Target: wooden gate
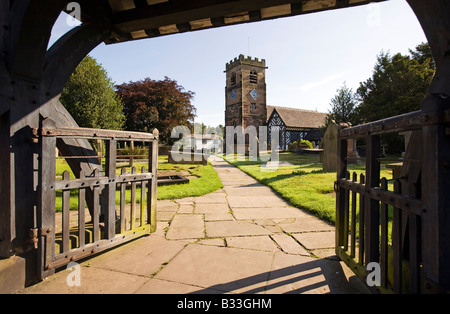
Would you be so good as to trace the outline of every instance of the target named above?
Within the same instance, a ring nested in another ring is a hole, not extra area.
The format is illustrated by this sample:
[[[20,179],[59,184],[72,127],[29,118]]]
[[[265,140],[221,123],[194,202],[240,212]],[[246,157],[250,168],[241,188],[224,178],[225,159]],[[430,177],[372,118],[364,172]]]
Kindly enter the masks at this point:
[[[377,262],[380,270],[380,285],[377,289],[383,292],[408,293],[421,293],[433,290],[434,286],[423,277],[424,269],[436,267],[426,263],[427,251],[423,244],[433,236],[424,232],[424,224],[434,224],[428,220],[426,213],[435,210],[435,208],[425,208],[423,200],[430,196],[422,193],[424,171],[422,155],[426,138],[421,129],[434,125],[446,125],[449,121],[449,112],[424,113],[420,110],[411,113],[359,126],[347,128],[341,127],[339,132],[337,181],[335,187],[337,193],[336,206],[336,254],[365,282],[367,274],[373,270],[368,263]],[[393,179],[380,178],[381,145],[380,137],[389,133],[396,133],[404,131],[412,131],[410,140],[400,176]],[[365,174],[350,174],[347,170],[347,164],[350,159],[347,155],[347,139],[364,138],[366,143]]]
[[[41,279],[49,276],[59,267],[113,247],[156,230],[156,211],[158,136],[157,129],[153,134],[81,128],[54,128],[48,118],[41,128],[34,133],[39,137],[40,149],[40,165],[39,169],[40,199],[37,217],[37,229],[32,230],[39,253],[39,269]],[[62,178],[56,178],[56,164],[57,158],[55,153],[57,141],[64,141],[69,139],[80,139],[95,140],[100,143],[104,143],[106,153],[101,157],[101,148],[99,155],[85,156],[65,156],[66,159],[72,158],[84,163],[88,159],[100,160],[91,173],[82,173],[74,179],[67,170],[63,173]],[[146,156],[130,156],[148,160],[148,168],[142,167],[139,174],[134,167],[127,172],[124,167],[120,173],[116,173],[118,156],[117,149],[119,143],[131,141],[142,143]]]

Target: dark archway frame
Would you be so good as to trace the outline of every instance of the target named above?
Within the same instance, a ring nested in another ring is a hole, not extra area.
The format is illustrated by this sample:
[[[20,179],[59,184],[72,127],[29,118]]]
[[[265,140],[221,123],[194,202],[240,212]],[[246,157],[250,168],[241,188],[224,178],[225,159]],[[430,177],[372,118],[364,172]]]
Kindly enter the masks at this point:
[[[37,226],[36,209],[39,205],[39,179],[37,173],[39,154],[38,144],[33,139],[32,129],[39,128],[41,120],[50,116],[58,126],[76,126],[75,122],[59,102],[59,95],[70,75],[85,56],[101,42],[112,43],[128,36],[118,32],[114,25],[116,21],[127,23],[143,14],[148,17],[154,14],[147,7],[142,14],[137,10],[142,6],[142,1],[134,1],[136,9],[126,13],[115,15],[106,1],[78,0],[82,7],[89,7],[89,15],[83,16],[83,23],[66,34],[47,50],[50,34],[55,21],[70,1],[60,0],[12,0],[0,2],[0,164],[3,168],[0,174],[0,198],[2,205],[0,212],[0,258],[18,255],[27,257],[33,265],[36,255],[29,245],[29,230]],[[433,124],[423,128],[423,176],[427,185],[423,186],[423,195],[428,223],[424,225],[425,242],[430,252],[424,258],[431,267],[424,269],[425,277],[442,291],[450,291],[450,214],[450,172],[450,143],[446,124]],[[450,115],[450,28],[450,3],[446,0],[407,0],[420,22],[431,47],[437,70],[421,109],[424,113],[443,112]],[[292,15],[301,14],[303,1],[260,0],[236,1],[236,9],[243,10],[249,8],[292,3]],[[60,149],[67,150],[64,154],[76,154],[91,149],[86,142],[78,141],[74,143],[62,143]],[[171,15],[163,10],[161,12],[174,19],[180,14],[183,4],[177,0],[162,8],[173,8],[176,12]],[[75,172],[85,169],[93,170],[98,166],[93,162],[72,165]],[[230,13],[231,7],[225,0],[217,0],[214,9]],[[224,21],[215,14],[211,19],[212,27],[220,27],[225,25]],[[196,13],[204,1],[187,5],[186,11]],[[255,10],[249,10],[250,22],[261,20],[261,15]],[[335,8],[350,6],[349,0],[337,0]],[[185,23],[176,24],[180,32],[193,30]],[[147,35],[158,36],[163,35],[153,27],[146,30]],[[27,278],[30,283],[34,280],[32,271]]]

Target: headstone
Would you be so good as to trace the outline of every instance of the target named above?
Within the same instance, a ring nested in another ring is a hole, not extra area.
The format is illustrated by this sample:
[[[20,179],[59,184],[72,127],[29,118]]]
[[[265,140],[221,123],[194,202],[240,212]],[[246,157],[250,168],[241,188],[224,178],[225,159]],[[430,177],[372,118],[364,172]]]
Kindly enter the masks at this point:
[[[357,151],[357,146],[356,148],[357,140],[355,139],[350,139],[348,140],[347,151],[348,163],[351,164],[361,163],[360,162],[360,156]]]
[[[208,161],[208,156],[205,154],[201,153],[183,152],[179,152],[171,151],[168,158],[168,162],[171,164],[198,164],[207,165]]]
[[[335,122],[331,122],[326,130],[323,138],[321,143],[323,146],[323,153],[322,158],[323,170],[331,172],[337,171],[337,145],[339,126]]]
[[[412,132],[413,131],[407,131],[403,132],[399,132],[398,134],[402,136],[404,136],[405,148],[403,153],[402,151],[402,158],[405,158],[405,156],[410,140]]]

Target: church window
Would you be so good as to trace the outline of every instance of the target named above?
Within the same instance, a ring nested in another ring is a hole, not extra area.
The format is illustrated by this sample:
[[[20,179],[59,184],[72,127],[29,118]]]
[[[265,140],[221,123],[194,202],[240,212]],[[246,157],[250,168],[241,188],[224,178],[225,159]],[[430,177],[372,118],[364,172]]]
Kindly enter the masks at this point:
[[[253,84],[257,84],[258,82],[258,75],[256,71],[251,71],[250,74],[250,83]]]
[[[252,110],[256,110],[256,103],[251,103],[251,105],[250,109]]]
[[[232,73],[231,76],[231,84],[232,86],[236,85],[236,73]]]

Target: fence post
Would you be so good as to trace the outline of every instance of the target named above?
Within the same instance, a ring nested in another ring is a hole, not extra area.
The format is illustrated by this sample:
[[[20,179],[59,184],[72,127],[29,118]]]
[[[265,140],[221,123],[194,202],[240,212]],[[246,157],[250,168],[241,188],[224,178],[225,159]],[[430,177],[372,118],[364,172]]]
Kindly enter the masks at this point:
[[[159,132],[156,128],[153,132],[155,139],[150,142],[149,149],[149,169],[151,169],[152,178],[148,185],[147,207],[148,215],[148,219],[151,226],[151,232],[156,231],[157,225],[156,200],[157,202],[157,177],[158,155],[158,142]]]
[[[339,255],[339,248],[344,245],[344,240],[346,235],[345,232],[346,229],[344,225],[345,221],[345,195],[344,190],[339,187],[339,180],[347,177],[347,140],[343,140],[339,138],[340,131],[343,127],[339,125],[337,135],[338,133],[337,150],[337,180],[335,190],[336,188],[336,254]]]
[[[380,155],[380,136],[376,135],[368,135],[366,138],[366,175],[365,194],[367,195],[365,199],[365,220],[366,218],[365,225],[366,230],[365,233],[365,242],[366,264],[373,262],[379,262],[379,223],[380,219],[379,202],[369,197],[371,189],[380,185],[380,165],[378,159]]]
[[[115,223],[116,211],[115,207],[116,191],[116,167],[117,145],[117,141],[113,139],[109,140],[106,140],[106,156],[105,161],[106,171],[106,176],[108,176],[108,184],[105,188],[106,196],[102,200],[107,200],[105,207],[105,235],[108,240],[114,238],[115,234]]]
[[[40,140],[41,145],[39,165],[40,187],[40,199],[37,218],[37,223],[40,228],[39,237],[38,269],[40,273],[40,277],[44,278],[54,273],[54,269],[47,269],[46,265],[54,260],[55,256],[55,207],[56,191],[54,186],[56,173],[56,159],[55,155],[56,137],[52,136],[45,136],[41,135]],[[55,122],[49,118],[42,121],[42,128],[55,128]]]

